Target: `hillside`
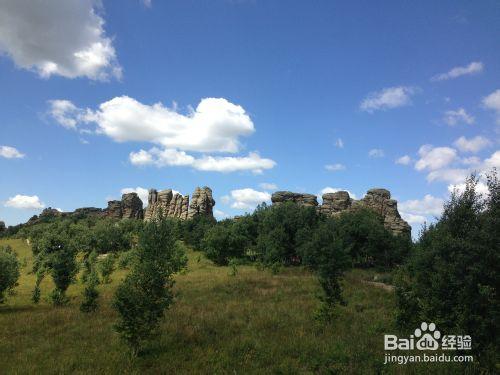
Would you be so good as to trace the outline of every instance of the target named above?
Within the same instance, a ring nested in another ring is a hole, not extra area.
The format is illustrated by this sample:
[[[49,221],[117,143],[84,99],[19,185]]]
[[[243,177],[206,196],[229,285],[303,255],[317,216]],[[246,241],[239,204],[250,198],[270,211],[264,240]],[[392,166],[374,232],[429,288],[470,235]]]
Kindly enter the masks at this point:
[[[73,284],[68,291],[71,301],[68,306],[55,308],[43,299],[39,305],[32,304],[30,298],[35,276],[26,274],[31,268],[31,252],[28,245],[20,240],[0,240],[0,244],[10,244],[25,264],[15,295],[9,297],[7,303],[0,307],[0,361],[3,373],[156,373],[375,373],[429,372],[429,368],[440,373],[457,373],[459,367],[431,364],[427,367],[384,365],[383,334],[396,331],[393,321],[394,299],[392,293],[364,282],[373,275],[369,271],[353,270],[346,275],[344,286],[348,306],[338,307],[334,321],[330,324],[319,323],[312,318],[318,303],[315,294],[321,290],[315,277],[299,267],[285,268],[278,274],[258,270],[252,266],[238,266],[237,276],[230,276],[229,267],[216,267],[199,252],[190,251],[188,271],[176,278],[176,302],[163,320],[159,337],[144,356],[132,360],[112,328],[117,315],[109,305],[114,291],[126,271],[114,271],[112,284],[101,285],[101,308],[94,314],[83,314],[78,309],[82,287],[80,283]],[[42,284],[42,295],[47,294],[52,287],[49,276]]]

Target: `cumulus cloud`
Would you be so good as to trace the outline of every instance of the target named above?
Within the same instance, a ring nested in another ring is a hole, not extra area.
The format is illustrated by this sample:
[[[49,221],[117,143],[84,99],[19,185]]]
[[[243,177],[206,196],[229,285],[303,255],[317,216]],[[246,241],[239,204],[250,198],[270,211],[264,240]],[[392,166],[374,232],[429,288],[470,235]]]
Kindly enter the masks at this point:
[[[137,187],[135,188],[125,188],[121,189],[121,194],[134,193],[132,192],[137,193],[137,194],[143,203],[145,207],[148,203],[148,199],[149,193],[148,189],[141,187]]]
[[[435,197],[427,193],[422,200],[410,200],[404,201],[399,203],[399,209],[403,212],[409,213],[417,215],[432,216],[439,216],[442,214],[444,201],[443,199]]]
[[[447,182],[455,184],[464,181],[470,173],[469,169],[457,168],[443,168],[445,169],[432,170],[427,176],[427,182],[433,182],[438,181]]]
[[[41,209],[45,207],[44,203],[40,201],[39,197],[35,195],[34,196],[20,195],[19,194],[11,197],[5,202],[4,206],[7,207],[19,209]]]
[[[329,171],[338,171],[345,170],[346,168],[343,164],[337,163],[335,164],[331,164],[325,165],[325,169]]]
[[[417,215],[409,213],[401,212],[401,214],[402,218],[410,224],[410,226],[412,226],[425,223],[427,220],[427,218],[425,216],[421,215]]]
[[[455,149],[448,147],[434,147],[428,144],[420,147],[419,151],[418,151],[420,158],[415,165],[415,169],[419,170],[419,171],[427,169],[430,170],[436,170],[445,167],[451,163],[457,158],[457,154]]]
[[[258,191],[250,188],[240,189],[232,190],[228,196],[223,196],[222,201],[226,204],[230,203],[232,208],[239,209],[253,209],[259,204],[264,202],[269,203],[271,200],[271,194],[267,192],[262,191]]]
[[[259,153],[251,152],[246,156],[204,156],[197,158],[184,152],[173,149],[167,149],[161,150],[155,147],[148,151],[144,150],[130,153],[129,157],[130,161],[133,165],[154,165],[158,167],[173,166],[188,166],[201,171],[207,171],[227,173],[239,171],[249,171],[255,174],[261,174],[264,170],[273,168],[276,164],[273,160],[260,157]]]
[[[25,155],[15,148],[10,146],[0,146],[0,157],[1,157],[9,159],[19,158],[23,158],[26,156]]]
[[[469,114],[468,114],[464,108],[459,108],[456,110],[449,110],[444,113],[443,122],[444,122],[448,125],[453,126],[458,124],[461,123],[470,124],[468,125],[474,124],[475,120],[475,118]]]
[[[483,197],[489,194],[489,192],[487,184],[483,181],[479,181],[476,186],[476,190],[475,188],[476,193],[483,195]],[[452,184],[448,185],[448,190],[451,194],[455,191],[459,193],[463,193],[465,191],[466,185],[465,183],[458,183],[456,184]]]
[[[482,102],[484,107],[491,110],[495,111],[497,118],[497,123],[500,124],[500,88],[489,95],[483,98]]]
[[[102,103],[97,110],[78,108],[68,100],[54,100],[49,102],[49,114],[60,124],[68,128],[75,128],[95,124],[95,133],[105,135],[117,142],[147,142],[159,145],[148,150],[143,149],[130,153],[129,158],[132,165],[181,166],[188,166],[201,171],[233,172],[247,170],[257,174],[274,167],[276,163],[272,159],[261,158],[257,152],[251,152],[246,156],[237,156],[233,157],[204,155],[198,158],[186,152],[189,151],[207,153],[211,152],[232,153],[239,152],[241,148],[240,137],[251,135],[255,130],[253,122],[243,108],[230,102],[223,98],[203,98],[195,109],[191,109],[187,114],[180,113],[176,105],[169,109],[160,103],[148,105],[126,96],[121,96]]]
[[[350,191],[346,189],[330,187],[326,187],[322,189],[318,195],[317,193],[318,198],[321,199],[323,194],[330,193],[334,193],[340,191],[347,191],[349,195],[352,199],[357,199],[355,194]]]
[[[213,212],[214,215],[217,219],[222,220],[228,218],[230,215],[220,210],[216,209]]]
[[[490,169],[495,168],[500,169],[500,150],[497,150],[492,154],[490,158],[484,160],[484,169],[487,171],[492,170]]]
[[[431,81],[441,81],[453,79],[466,75],[472,75],[477,74],[483,71],[484,66],[482,62],[471,62],[469,65],[465,66],[454,67],[449,71],[445,73],[439,74],[431,78]]]
[[[278,186],[276,184],[272,183],[261,183],[260,182],[259,187],[265,190],[272,191],[273,191],[278,189]]]
[[[409,165],[412,161],[410,157],[411,156],[405,155],[401,157],[397,159],[396,159],[395,163],[397,164],[404,165]]]
[[[371,149],[368,153],[369,157],[374,158],[381,158],[385,156],[385,154],[383,150],[381,149]]]
[[[51,107],[49,111],[57,122],[63,125],[75,126],[79,124],[92,123],[96,125],[96,131],[109,137],[116,142],[124,142],[128,141],[156,143],[170,149],[174,148],[187,151],[210,152],[226,152],[233,153],[238,152],[241,147],[239,137],[251,135],[255,131],[254,124],[244,109],[240,106],[234,104],[223,98],[203,98],[195,109],[186,114],[179,113],[177,107],[169,108],[160,103],[147,105],[127,96],[121,96],[102,103],[97,110],[84,110],[76,108],[71,102],[58,100],[49,102]]]
[[[85,77],[94,80],[106,80],[112,77],[121,78],[121,68],[118,63],[112,41],[106,34],[104,28],[104,20],[100,14],[101,1],[97,0],[47,0],[43,1],[17,0],[0,2],[0,51],[10,57],[18,67],[36,72],[40,77],[48,78],[54,74],[68,78]]]
[[[465,152],[476,153],[485,148],[491,145],[491,141],[484,137],[478,136],[468,139],[463,136],[454,141],[454,146],[458,148],[460,151]]]
[[[360,109],[369,113],[371,113],[377,110],[385,110],[410,105],[411,103],[411,96],[415,94],[417,90],[411,87],[400,86],[398,87],[393,87],[385,88],[380,91],[370,93],[360,104]]]

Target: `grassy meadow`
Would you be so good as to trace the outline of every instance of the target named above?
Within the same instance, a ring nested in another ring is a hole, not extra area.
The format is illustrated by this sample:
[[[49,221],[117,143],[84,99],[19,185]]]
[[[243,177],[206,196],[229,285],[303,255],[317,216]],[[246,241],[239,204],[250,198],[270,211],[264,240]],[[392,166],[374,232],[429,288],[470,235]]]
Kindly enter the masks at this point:
[[[334,321],[328,324],[317,322],[314,318],[314,312],[318,305],[316,295],[320,290],[317,280],[311,273],[299,268],[286,268],[276,275],[250,266],[238,266],[237,276],[231,276],[229,267],[216,267],[199,252],[190,251],[187,271],[176,277],[176,302],[166,315],[158,335],[141,358],[131,358],[126,346],[120,341],[112,326],[117,317],[111,305],[114,290],[127,272],[119,269],[112,274],[112,283],[100,286],[100,308],[96,313],[84,314],[79,311],[82,287],[79,281],[69,287],[68,294],[71,300],[69,306],[53,308],[45,298],[53,287],[49,276],[42,283],[42,301],[36,306],[30,300],[35,280],[34,275],[28,274],[32,264],[31,251],[25,241],[0,239],[0,244],[11,244],[24,265],[18,287],[0,308],[0,373],[39,374],[45,373],[84,374],[144,373],[207,374],[326,374],[337,373],[360,374],[389,373],[461,373],[462,368],[432,364],[416,366],[384,365],[383,334],[397,332],[393,321],[394,293],[363,282],[370,276],[368,271],[354,270],[347,274],[344,283],[344,293],[349,305],[338,307]]]

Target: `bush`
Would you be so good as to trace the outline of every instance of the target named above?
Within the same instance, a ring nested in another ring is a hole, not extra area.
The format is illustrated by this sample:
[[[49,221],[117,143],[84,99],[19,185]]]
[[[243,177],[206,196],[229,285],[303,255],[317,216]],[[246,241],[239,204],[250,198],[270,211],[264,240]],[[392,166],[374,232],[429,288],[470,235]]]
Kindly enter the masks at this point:
[[[186,255],[182,252],[182,248],[174,244],[171,224],[165,220],[145,224],[139,235],[139,239],[137,251],[137,261],[131,271],[116,291],[113,305],[119,314],[119,321],[114,327],[131,349],[134,355],[138,355],[145,340],[152,336],[165,312],[173,301],[173,295],[172,288],[174,284],[173,275],[181,270],[187,263]]]
[[[0,303],[3,303],[5,299],[5,293],[11,291],[17,284],[20,274],[20,265],[16,255],[9,246],[0,247]]]
[[[202,245],[202,240],[205,235],[209,229],[216,225],[216,221],[213,217],[209,217],[204,215],[197,215],[189,220],[187,220],[183,223],[178,225],[183,225],[182,236],[184,240],[188,245],[197,250],[201,249]],[[173,228],[178,230],[177,226]],[[181,222],[178,219],[177,222]]]
[[[42,280],[46,273],[50,274],[53,280],[55,287],[50,296],[54,305],[64,305],[68,300],[65,293],[70,284],[74,281],[78,268],[76,260],[76,248],[66,232],[58,232],[53,227],[54,231],[46,231],[38,235],[35,240],[34,253],[36,250],[36,257],[34,266],[37,277],[35,288],[33,295],[33,301],[38,303],[40,296],[40,291],[39,287]]]
[[[321,221],[312,233],[309,240],[305,241],[301,246],[299,251],[302,255],[304,263],[316,271],[321,286],[323,290],[323,294],[320,298],[322,303],[318,313],[321,318],[330,318],[334,306],[338,303],[344,304],[340,282],[344,272],[347,268],[349,264],[349,257],[338,234],[338,228],[336,220],[332,219]]]
[[[398,308],[397,321],[401,327],[411,329],[422,321],[433,322],[447,334],[470,335],[474,338],[473,349],[479,356],[481,363],[492,366],[497,362],[500,351],[499,321],[500,301],[498,290],[500,283],[500,232],[499,228],[500,208],[500,189],[495,170],[488,180],[489,195],[485,201],[476,191],[477,179],[472,175],[466,182],[466,187],[463,193],[455,191],[445,205],[443,215],[437,223],[426,228],[422,231],[414,252],[407,263],[398,274],[396,280],[396,292]]]
[[[96,267],[97,255],[94,251],[87,260],[88,268],[88,274],[86,278],[85,284],[85,288],[83,292],[83,301],[80,307],[80,310],[87,313],[96,311],[98,307],[98,301],[99,293],[97,289],[97,286],[99,283]]]
[[[128,250],[130,251],[125,251],[120,253],[118,257],[117,264],[118,268],[123,269],[127,269],[131,267],[136,257],[136,252],[133,250]]]
[[[114,270],[115,258],[113,254],[106,254],[104,258],[98,262],[99,272],[100,270],[102,281],[104,284],[108,284],[112,281],[110,277]]]
[[[207,231],[201,243],[201,247],[208,259],[212,260],[216,265],[227,265],[230,258],[242,257],[244,253],[245,238],[236,231],[237,227],[229,220],[217,224],[217,225]]]

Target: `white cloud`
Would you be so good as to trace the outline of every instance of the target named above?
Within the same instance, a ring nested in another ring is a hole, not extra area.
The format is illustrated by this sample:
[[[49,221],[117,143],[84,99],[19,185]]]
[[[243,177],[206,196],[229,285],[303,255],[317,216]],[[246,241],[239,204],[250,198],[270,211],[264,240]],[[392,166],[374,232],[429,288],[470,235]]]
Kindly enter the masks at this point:
[[[323,194],[330,193],[334,193],[340,191],[347,191],[349,195],[352,199],[357,199],[355,194],[350,191],[346,189],[330,187],[326,187],[322,189],[318,195],[317,193],[318,198],[321,199]]]
[[[151,8],[152,6],[152,0],[142,0],[142,2],[146,7]]]
[[[141,187],[137,187],[135,188],[125,188],[121,189],[121,194],[133,193],[137,193],[137,194],[143,203],[145,207],[148,203],[149,192],[148,189]]]
[[[495,111],[497,116],[497,123],[500,124],[500,89],[498,89],[489,95],[483,98],[482,102],[485,108]]]
[[[11,197],[5,202],[4,206],[13,208],[22,209],[41,209],[45,207],[44,203],[40,201],[39,197],[35,195],[34,196],[20,195],[19,194]]]
[[[15,148],[10,146],[0,146],[0,157],[6,158],[8,159],[19,158],[23,158],[26,156],[25,155]]]
[[[427,220],[428,219],[424,216],[420,215],[416,215],[409,213],[401,212],[401,217],[411,225],[416,225],[425,223]]]
[[[475,156],[469,156],[471,157],[466,157],[461,159],[462,164],[472,166],[476,166],[481,164],[481,160],[479,157]]]
[[[239,157],[203,156],[197,159],[183,151],[179,151],[174,149],[167,149],[161,150],[155,147],[148,151],[144,150],[130,153],[129,157],[131,164],[140,166],[149,165],[154,165],[158,167],[173,166],[189,166],[197,170],[227,173],[239,171],[250,171],[255,174],[261,174],[264,170],[273,168],[276,164],[273,160],[259,157],[261,156],[255,152],[250,152],[247,156]]]
[[[467,152],[476,153],[485,148],[491,145],[491,141],[484,137],[478,136],[468,139],[466,137],[462,136],[455,141],[454,144],[459,150],[463,152]]]
[[[412,161],[410,157],[411,156],[405,155],[399,158],[395,161],[396,164],[405,165],[409,165]]]
[[[476,190],[476,192],[485,196],[489,194],[488,186],[483,181],[479,181],[476,186],[475,192]],[[465,191],[466,185],[465,183],[460,183],[456,184],[452,184],[448,185],[448,191],[451,193],[455,191],[455,190],[460,193],[462,193]]]
[[[497,150],[492,154],[490,158],[486,159],[484,162],[484,169],[487,171],[492,170],[490,169],[495,168],[500,169],[500,150]]]
[[[381,149],[373,149],[368,152],[369,157],[374,158],[381,158],[385,156],[385,154],[383,150]]]
[[[335,147],[340,148],[344,148],[344,144],[342,139],[340,138],[338,138],[335,142]]]
[[[134,99],[127,96],[120,96],[100,104],[99,109],[94,111],[89,109],[85,110],[80,109],[76,110],[65,101],[62,110],[54,118],[62,124],[74,124],[96,123],[98,133],[106,135],[115,141],[120,142],[130,141],[155,143],[170,149],[174,148],[186,151],[211,152],[227,152],[234,153],[239,151],[240,147],[239,137],[251,135],[255,130],[254,125],[248,114],[241,106],[233,104],[223,98],[203,98],[195,109],[186,114],[179,113],[177,107],[169,108],[160,103],[151,105],[143,104]],[[62,101],[52,101],[50,113],[62,108],[56,106]],[[68,112],[63,109],[68,107]]]
[[[276,184],[272,183],[261,183],[260,182],[259,187],[265,190],[272,191],[273,191],[278,189],[278,186]]]
[[[425,169],[432,170],[436,170],[444,167],[450,164],[456,159],[457,155],[456,150],[452,148],[448,147],[437,147],[435,148],[431,145],[424,145],[420,147],[419,152],[420,158],[415,165],[415,169],[420,171]]]
[[[431,81],[440,81],[452,79],[462,76],[467,75],[471,75],[480,73],[484,67],[482,62],[471,62],[468,66],[454,67],[448,72],[437,75],[431,78]]]
[[[259,204],[264,202],[269,203],[271,200],[271,194],[267,192],[256,191],[255,189],[248,188],[233,190],[230,192],[230,196],[226,196],[222,199],[225,204],[231,203],[231,207],[237,209],[253,209]]]
[[[121,78],[121,72],[111,38],[107,37],[104,28],[104,19],[100,16],[101,0],[83,0],[79,1],[57,0],[34,1],[28,0],[0,1],[0,50],[10,57],[18,67],[34,71],[43,78],[48,78],[53,75],[58,75],[69,78],[86,77],[95,80],[106,80],[112,77]]]
[[[433,216],[440,216],[443,210],[444,199],[439,198],[435,197],[427,193],[422,200],[410,200],[404,201],[399,203],[399,207],[400,211],[416,215]]]
[[[371,113],[377,110],[385,110],[405,106],[411,104],[411,96],[416,93],[417,89],[410,87],[401,86],[395,87],[385,88],[380,91],[371,93],[361,102],[360,107],[361,110]]]
[[[255,152],[250,152],[246,157],[221,157],[205,156],[194,161],[193,168],[203,171],[210,171],[228,173],[238,171],[250,171],[255,174],[261,174],[264,170],[273,168],[277,163],[271,159],[261,158],[259,154]]]
[[[345,170],[346,168],[343,164],[337,163],[335,164],[331,164],[325,165],[325,169],[329,171],[338,171]]]
[[[457,125],[457,124],[462,122],[469,125],[474,124],[475,120],[475,118],[469,114],[468,114],[464,108],[459,108],[456,110],[449,110],[444,113],[443,121],[448,125],[452,126]]]
[[[220,210],[216,209],[213,212],[215,217],[220,220],[222,220],[228,218],[230,215]]]
[[[471,172],[467,169],[451,168],[445,169],[440,169],[431,171],[427,176],[427,181],[429,182],[440,181],[447,182],[455,184],[464,181]]]

